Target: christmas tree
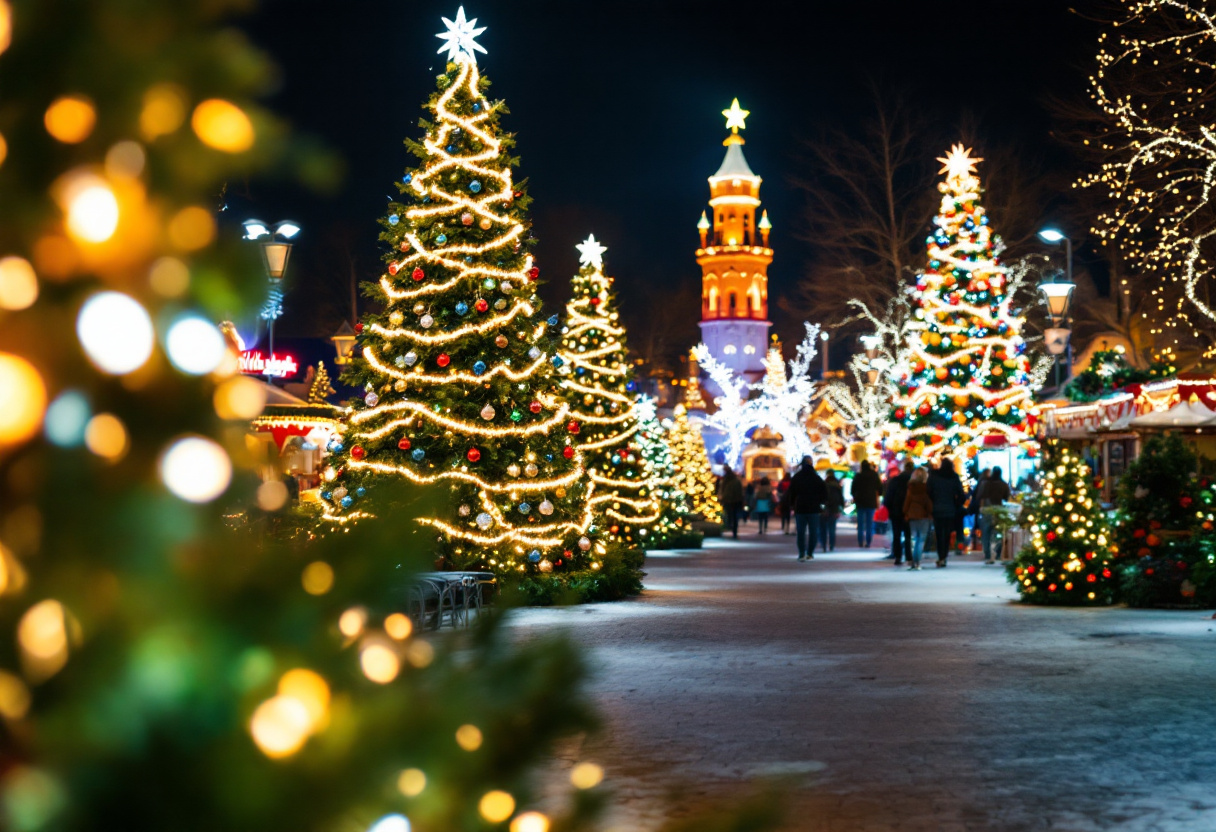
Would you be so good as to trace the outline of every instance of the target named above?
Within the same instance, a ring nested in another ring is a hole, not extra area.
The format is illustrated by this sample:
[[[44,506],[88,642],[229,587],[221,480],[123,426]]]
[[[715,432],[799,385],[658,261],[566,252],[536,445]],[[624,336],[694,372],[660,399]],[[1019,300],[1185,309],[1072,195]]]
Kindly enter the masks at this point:
[[[677,484],[676,462],[670,448],[668,435],[658,417],[654,399],[644,396],[639,398],[637,405],[639,424],[637,439],[640,457],[644,462],[657,505],[650,524],[639,532],[646,548],[698,548],[701,544],[703,535],[692,528],[693,514],[687,497]]]
[[[331,501],[330,514],[340,521],[360,510],[360,501],[387,477],[448,487],[448,506],[420,520],[438,535],[438,554],[446,565],[519,575],[601,569],[605,547],[592,541],[591,487],[575,444],[583,427],[561,395],[556,369],[563,365],[554,338],[558,317],[542,318],[535,286],[539,271],[527,249],[531,246],[525,188],[513,178],[512,137],[499,128],[504,103],[486,98],[487,83],[472,54],[481,47],[466,33],[449,40],[449,62],[427,106],[433,120],[422,120],[423,140],[405,142],[421,162],[397,183],[401,199],[389,203],[380,238],[387,245],[385,273],[368,290],[382,308],[357,325],[356,358],[342,379],[365,393],[356,402],[324,497]]]
[[[336,392],[332,387],[328,372],[323,361],[318,363],[308,391],[308,402],[315,404],[327,404],[328,397]]]
[[[1039,604],[1080,605],[1111,604],[1117,599],[1119,580],[1111,526],[1101,506],[1098,493],[1092,482],[1092,472],[1082,457],[1067,447],[1053,442],[1048,447],[1042,468],[1041,490],[1023,509],[1019,524],[1033,533],[1031,541],[1006,568],[1009,580],[1016,585],[1024,601]]]
[[[933,233],[927,238],[928,266],[917,282],[906,373],[897,380],[898,393],[892,413],[897,446],[922,459],[961,448],[972,456],[981,444],[994,441],[1016,445],[1029,439],[1027,417],[1030,404],[1030,366],[1021,332],[1024,319],[1014,311],[1008,271],[997,258],[1002,245],[979,201],[980,183],[974,171],[979,160],[958,144],[941,160],[946,178],[938,187],[943,196]]]
[[[591,235],[578,247],[582,268],[572,280],[572,296],[567,305],[567,323],[563,330],[560,354],[564,360],[562,385],[571,407],[571,417],[583,426],[575,442],[583,457],[583,465],[595,490],[590,500],[597,515],[603,515],[607,541],[635,547],[645,544],[638,531],[651,525],[658,515],[646,467],[633,443],[638,426],[631,366],[628,360],[624,327],[620,325],[612,279],[602,272],[604,247]]]
[[[675,471],[673,485],[686,496],[691,512],[710,522],[720,522],[723,513],[717,497],[717,481],[713,474],[705,445],[700,430],[689,420],[685,406],[679,403],[675,408],[671,422],[664,424]]]

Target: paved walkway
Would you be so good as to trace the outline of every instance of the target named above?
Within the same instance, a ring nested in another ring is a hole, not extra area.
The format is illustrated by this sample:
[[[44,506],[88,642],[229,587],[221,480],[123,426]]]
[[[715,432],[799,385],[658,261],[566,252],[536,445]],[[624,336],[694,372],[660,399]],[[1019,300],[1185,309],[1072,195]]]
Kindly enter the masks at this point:
[[[519,613],[518,627],[563,627],[588,647],[596,675],[593,688],[607,718],[605,730],[565,756],[602,762],[619,799],[614,829],[644,830],[715,797],[741,792],[753,778],[776,774],[791,777],[789,829],[816,832],[972,832],[1119,830],[1123,832],[1214,832],[1216,823],[1216,627],[1210,612],[1041,609],[1011,603],[1014,593],[997,567],[984,567],[973,557],[915,574],[881,560],[882,551],[841,550],[804,565],[794,561],[790,537],[712,541],[700,552],[658,553],[647,559],[647,593],[632,602]]]

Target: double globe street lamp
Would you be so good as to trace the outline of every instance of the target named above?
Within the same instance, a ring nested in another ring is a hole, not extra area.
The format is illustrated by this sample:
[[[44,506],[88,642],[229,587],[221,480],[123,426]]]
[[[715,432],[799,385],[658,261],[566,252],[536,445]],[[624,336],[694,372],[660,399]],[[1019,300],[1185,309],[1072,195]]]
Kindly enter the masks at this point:
[[[1038,286],[1044,295],[1052,326],[1045,330],[1045,339],[1048,352],[1056,358],[1056,387],[1060,388],[1060,356],[1064,355],[1068,365],[1068,375],[1071,376],[1071,330],[1069,326],[1068,315],[1075,286],[1073,279],[1073,245],[1071,239],[1060,230],[1050,227],[1037,232],[1040,239],[1054,246],[1064,242],[1066,250],[1066,264],[1065,280],[1060,280],[1057,272]]]
[[[261,318],[267,322],[268,332],[268,355],[266,361],[267,369],[271,367],[274,356],[274,323],[282,313],[283,292],[282,285],[287,269],[294,239],[302,229],[294,221],[284,220],[273,225],[254,219],[244,221],[245,239],[258,243],[262,261],[269,285],[267,297],[260,314]]]

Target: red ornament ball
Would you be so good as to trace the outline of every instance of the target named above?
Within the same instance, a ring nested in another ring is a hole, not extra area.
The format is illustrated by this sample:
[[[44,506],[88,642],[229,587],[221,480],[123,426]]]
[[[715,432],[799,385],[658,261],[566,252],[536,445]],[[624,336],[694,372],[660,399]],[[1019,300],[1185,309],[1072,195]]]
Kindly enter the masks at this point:
[[[436,359],[438,366],[442,368],[447,367],[450,363],[450,356],[442,352]]]
[[[920,415],[925,416],[929,414],[931,410],[931,406],[927,403],[923,403],[918,407],[918,412]]]
[[[356,323],[354,329],[357,335],[363,331],[364,327],[363,323],[359,322],[360,323]]]
[[[1048,531],[1045,536],[1047,541],[1051,542],[1055,540],[1057,536],[1054,531]]]
[[[351,458],[355,460],[362,460],[366,454],[365,449],[357,445],[351,448]]]
[[[416,267],[412,273],[412,278],[416,281],[420,281],[424,279],[425,275],[424,271],[420,267]]]
[[[475,462],[479,461],[481,457],[481,453],[476,447],[468,449],[466,456],[470,462]]]
[[[601,301],[599,297],[594,297],[590,299],[590,304],[594,306],[598,306]]]
[[[398,448],[402,450],[409,450],[411,447],[411,443],[410,439],[406,438],[401,438],[398,443]]]
[[[896,419],[901,420],[905,417],[905,411],[901,408],[895,409],[894,415]]]
[[[563,454],[564,458],[569,459],[573,458],[574,452],[573,447],[568,446],[563,449]]]
[[[403,240],[399,247],[402,252],[407,252],[410,248],[410,244],[408,240]]]
[[[540,402],[535,400],[530,403],[529,408],[530,412],[534,414],[538,414],[542,411],[542,406]]]
[[[513,192],[513,197],[517,199],[522,197],[522,192],[517,190]]]
[[[580,431],[580,426],[576,421],[572,421],[567,424],[567,429],[570,434],[577,435]]]
[[[539,268],[534,266],[528,270],[528,275],[531,280],[536,280],[539,276],[540,272]]]
[[[476,311],[481,312],[486,312],[489,307],[488,301],[484,298],[480,298],[475,302],[474,307]]]
[[[392,275],[396,275],[399,270],[398,264],[394,263],[388,266],[388,272]]]

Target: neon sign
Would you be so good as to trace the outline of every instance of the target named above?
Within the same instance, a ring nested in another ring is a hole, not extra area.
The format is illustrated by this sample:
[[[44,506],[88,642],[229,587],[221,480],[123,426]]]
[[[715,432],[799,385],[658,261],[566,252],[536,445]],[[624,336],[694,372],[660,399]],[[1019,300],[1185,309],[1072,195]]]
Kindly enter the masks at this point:
[[[245,350],[239,354],[239,366],[242,373],[253,375],[260,375],[278,378],[284,378],[295,375],[299,368],[295,358],[289,355],[278,355],[271,353],[268,358],[261,351]]]

